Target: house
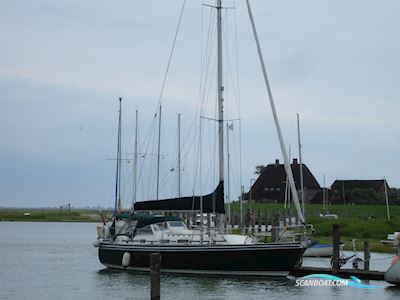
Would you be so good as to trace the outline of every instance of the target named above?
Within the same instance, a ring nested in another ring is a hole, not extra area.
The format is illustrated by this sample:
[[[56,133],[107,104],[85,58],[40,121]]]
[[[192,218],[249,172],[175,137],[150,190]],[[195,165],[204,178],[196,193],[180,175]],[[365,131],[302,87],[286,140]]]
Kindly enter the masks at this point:
[[[269,164],[264,168],[262,170],[259,176],[251,187],[249,193],[245,194],[243,198],[256,202],[263,202],[276,203],[285,201],[285,192],[287,180],[287,176],[285,171],[284,164],[281,164],[277,158],[274,164]],[[304,191],[306,203],[309,203],[310,199],[313,199],[314,195],[321,187],[307,166],[304,163],[302,167],[303,171],[303,179]],[[297,159],[293,159],[291,166],[294,178],[296,189],[300,198],[301,185],[300,187],[300,165]]]
[[[331,193],[330,202],[337,204],[348,204],[352,203],[357,204],[383,204],[385,197],[385,191],[389,191],[389,187],[386,180],[380,179],[378,180],[335,180],[331,187]]]

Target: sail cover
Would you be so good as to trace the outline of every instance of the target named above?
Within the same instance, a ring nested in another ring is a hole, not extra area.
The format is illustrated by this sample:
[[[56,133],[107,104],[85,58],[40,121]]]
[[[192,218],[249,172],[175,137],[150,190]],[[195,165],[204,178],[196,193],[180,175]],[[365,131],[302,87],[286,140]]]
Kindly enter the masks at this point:
[[[172,199],[155,200],[136,202],[134,205],[134,210],[137,211],[182,211],[190,211],[194,210],[196,211],[200,211],[200,196],[189,196],[191,197],[171,198]],[[223,181],[220,181],[216,189],[210,194],[203,196],[203,213],[210,213],[214,212],[218,213],[225,214],[224,199],[224,186]]]

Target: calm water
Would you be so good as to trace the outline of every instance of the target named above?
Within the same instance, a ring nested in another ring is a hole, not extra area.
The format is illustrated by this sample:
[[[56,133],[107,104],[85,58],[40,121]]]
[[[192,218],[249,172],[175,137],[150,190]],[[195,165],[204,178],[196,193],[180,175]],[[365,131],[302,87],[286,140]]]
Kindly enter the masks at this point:
[[[97,249],[93,247],[92,243],[95,239],[95,223],[46,223],[0,222],[0,299],[149,299],[149,278],[148,274],[131,273],[120,271],[110,271],[106,269],[98,262]],[[294,281],[286,280],[276,281],[264,279],[253,279],[173,275],[163,275],[161,279],[161,299],[286,299],[381,299],[400,299],[400,289],[391,287],[383,282],[371,281],[370,284],[386,286],[385,288],[370,290],[347,287],[294,287]],[[381,269],[387,267],[388,255],[376,256],[372,263]],[[307,265],[327,264],[326,261],[316,259],[305,261]]]

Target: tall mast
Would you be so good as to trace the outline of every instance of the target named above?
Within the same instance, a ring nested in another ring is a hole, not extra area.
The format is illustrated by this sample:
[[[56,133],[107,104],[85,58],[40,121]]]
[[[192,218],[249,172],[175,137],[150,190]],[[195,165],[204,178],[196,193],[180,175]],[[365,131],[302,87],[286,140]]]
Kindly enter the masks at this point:
[[[178,114],[178,197],[181,197],[181,153],[180,136],[180,126],[181,116],[179,112]]]
[[[290,208],[291,206],[291,196],[289,182],[289,177],[287,174],[285,184],[285,209],[287,204],[287,208]],[[289,162],[291,159],[291,148],[290,144],[288,149],[289,153]]]
[[[302,154],[302,148],[300,132],[300,126],[299,115],[297,112],[297,120],[298,138],[298,147],[299,151],[300,169],[300,178],[301,192],[302,210],[303,216],[305,216],[305,201],[304,192],[303,173]]]
[[[218,58],[218,80],[217,84],[218,94],[218,122],[219,144],[219,182],[224,182],[224,169],[223,136],[223,88],[224,90],[223,83],[223,69],[222,46],[222,17],[221,13],[222,7],[222,0],[217,0],[217,20]],[[215,204],[214,209],[215,211]]]
[[[227,204],[228,208],[227,215],[227,224],[230,225],[231,223],[231,215],[230,196],[230,160],[229,141],[229,125],[227,122],[226,126],[227,134]]]
[[[133,185],[133,189],[132,208],[133,208],[137,198],[137,172],[138,152],[138,110],[136,110],[135,129],[135,134],[134,153],[134,162]]]
[[[323,209],[324,213],[326,209],[326,195],[325,180],[325,173],[323,176]]]
[[[161,130],[161,106],[160,104],[159,111],[159,124],[158,137],[158,141],[157,158],[157,178],[156,195],[156,200],[159,200],[159,180],[160,162],[160,154]]]
[[[249,16],[251,23],[256,44],[260,62],[262,69],[265,83],[269,99],[274,120],[280,144],[281,150],[284,160],[285,170],[289,178],[289,182],[291,190],[293,195],[293,199],[297,212],[301,222],[305,222],[301,207],[299,202],[292,172],[288,158],[286,147],[284,143],[280,126],[270,86],[264,61],[262,54],[261,48],[255,26],[254,20],[251,9],[250,5],[249,0],[246,0]]]
[[[200,117],[199,132],[199,177],[200,197],[200,243],[203,244],[203,235],[204,231],[203,216],[203,200],[202,181],[202,121]],[[194,191],[193,194],[194,196]]]
[[[118,175],[117,176],[118,188],[117,192],[118,196],[118,205],[117,207],[119,210],[122,209],[121,190],[121,135],[122,127],[121,129],[122,117],[122,99],[123,98],[119,97],[119,116],[118,131],[118,135],[117,164],[117,171]]]

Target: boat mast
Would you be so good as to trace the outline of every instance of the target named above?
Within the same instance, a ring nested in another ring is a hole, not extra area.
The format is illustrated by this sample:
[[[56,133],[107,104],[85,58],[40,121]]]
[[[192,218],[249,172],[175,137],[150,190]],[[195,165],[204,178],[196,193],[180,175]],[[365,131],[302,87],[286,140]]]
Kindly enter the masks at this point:
[[[325,213],[326,209],[326,194],[325,190],[326,192],[325,183],[325,173],[323,176],[323,203],[322,201],[323,206],[323,210]]]
[[[284,143],[280,126],[272,95],[272,93],[268,79],[265,65],[255,25],[250,5],[249,0],[246,0],[249,16],[251,23],[256,44],[260,62],[262,68],[264,79],[266,86],[270,103],[273,116],[279,140],[282,154],[284,159],[284,164],[286,172],[289,178],[290,187],[292,191],[293,197],[293,201],[295,205],[297,212],[301,222],[305,222],[305,221],[300,205],[294,181],[293,175],[287,153],[286,148]]]
[[[297,113],[297,120],[298,138],[298,147],[299,151],[300,169],[300,178],[301,192],[302,210],[303,216],[305,216],[305,199],[304,192],[303,173],[302,154],[302,148],[300,132],[300,128],[299,113]]]
[[[178,114],[178,197],[181,197],[181,153],[180,136],[180,126],[181,116],[179,112]]]
[[[137,171],[138,151],[138,110],[136,110],[135,129],[135,134],[134,153],[134,163],[133,182],[133,190],[132,207],[132,211],[137,198]]]
[[[222,46],[222,17],[221,13],[222,7],[222,0],[217,0],[217,33],[218,55],[218,80],[217,84],[218,94],[218,122],[219,144],[219,181],[220,183],[224,181],[224,167],[223,130],[223,89],[224,91],[223,82],[223,69]],[[212,209],[215,214],[215,202]]]
[[[286,175],[285,188],[285,203],[284,208],[290,208],[291,203],[290,202],[291,196],[290,192],[290,188],[288,180],[289,177],[287,176]],[[289,162],[291,159],[291,147],[289,144]]]
[[[200,196],[200,243],[203,244],[204,225],[203,222],[203,200],[202,181],[202,121],[200,117],[199,132],[199,176]]]
[[[228,230],[230,230],[229,226],[231,223],[231,214],[230,195],[230,160],[229,141],[229,125],[227,122],[226,126],[227,134],[227,208],[228,206],[227,215],[227,220]]]
[[[160,150],[161,132],[161,106],[160,104],[159,111],[159,124],[158,137],[158,141],[157,158],[157,178],[156,195],[156,200],[159,200],[159,180],[160,162]]]
[[[118,130],[118,134],[117,155],[117,166],[116,187],[116,192],[115,211],[116,214],[117,209],[120,210],[122,209],[121,190],[121,130],[121,122],[122,116],[121,118],[122,112],[122,99],[123,98],[119,97],[119,113]]]

